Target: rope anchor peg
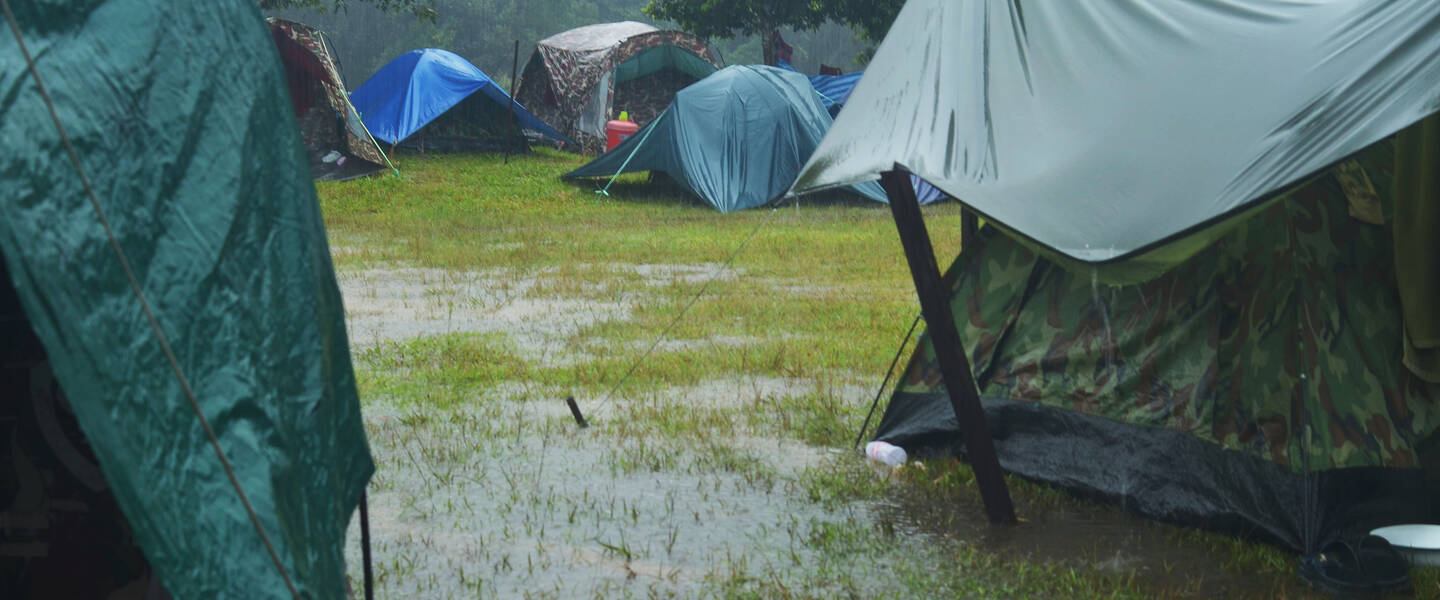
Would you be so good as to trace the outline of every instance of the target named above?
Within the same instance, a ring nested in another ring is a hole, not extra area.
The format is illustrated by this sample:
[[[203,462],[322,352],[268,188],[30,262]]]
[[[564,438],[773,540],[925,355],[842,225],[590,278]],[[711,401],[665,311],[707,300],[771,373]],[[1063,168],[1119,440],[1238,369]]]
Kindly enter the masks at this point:
[[[590,427],[588,423],[585,419],[580,410],[576,401],[573,396],[567,396],[565,401],[578,426],[582,429]]]

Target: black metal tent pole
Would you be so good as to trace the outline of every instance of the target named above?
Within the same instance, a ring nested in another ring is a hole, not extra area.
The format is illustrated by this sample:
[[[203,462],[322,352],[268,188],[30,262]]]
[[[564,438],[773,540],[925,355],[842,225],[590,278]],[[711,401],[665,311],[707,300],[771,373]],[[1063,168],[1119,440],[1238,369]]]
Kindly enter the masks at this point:
[[[989,521],[993,524],[1016,524],[1013,506],[985,419],[976,384],[962,345],[949,302],[949,295],[936,262],[933,249],[908,172],[897,163],[892,170],[881,173],[881,185],[885,190],[915,285],[930,337],[953,409],[965,440],[966,448]]]
[[[513,121],[516,127],[515,132],[520,135],[522,140],[524,135],[521,129],[520,119],[516,105],[518,102],[515,97],[515,93],[517,88],[519,40],[514,40],[514,47],[512,57],[512,76],[510,82],[510,97],[511,105],[508,107],[514,117]],[[507,150],[504,163],[508,165],[508,160],[512,151],[507,146]]]
[[[368,507],[368,491],[363,489],[359,505],[361,532],[363,572],[363,594],[364,600],[373,600],[373,572]]]

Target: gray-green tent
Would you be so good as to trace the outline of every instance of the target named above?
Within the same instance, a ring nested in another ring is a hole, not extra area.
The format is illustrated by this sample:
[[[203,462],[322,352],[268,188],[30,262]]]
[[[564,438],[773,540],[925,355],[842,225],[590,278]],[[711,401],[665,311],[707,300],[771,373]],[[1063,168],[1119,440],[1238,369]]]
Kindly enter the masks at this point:
[[[769,66],[730,66],[680,91],[665,112],[617,147],[563,177],[611,177],[621,172],[663,171],[723,213],[763,205],[782,196],[833,122],[806,76]],[[849,188],[861,196],[883,203],[885,194],[875,182],[866,182]]]
[[[0,40],[0,251],[7,276],[0,286],[17,297],[21,312],[2,321],[33,332],[144,555],[175,598],[292,597],[287,578],[301,597],[335,598],[345,594],[343,542],[348,523],[373,468],[360,417],[341,305],[316,197],[276,50],[256,2],[243,0],[182,1],[120,0],[56,2],[9,0],[15,18]],[[191,393],[235,475],[233,484],[190,400]],[[238,490],[242,490],[255,514],[250,517]]]

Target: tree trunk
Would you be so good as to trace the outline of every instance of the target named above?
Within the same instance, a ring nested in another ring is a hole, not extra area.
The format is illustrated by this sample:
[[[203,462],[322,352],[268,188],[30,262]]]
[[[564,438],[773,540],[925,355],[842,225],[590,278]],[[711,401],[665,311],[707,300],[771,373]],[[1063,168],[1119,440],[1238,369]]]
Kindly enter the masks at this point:
[[[761,27],[762,53],[764,65],[773,66],[778,66],[778,60],[774,43],[775,37],[778,33],[778,29],[768,25]]]

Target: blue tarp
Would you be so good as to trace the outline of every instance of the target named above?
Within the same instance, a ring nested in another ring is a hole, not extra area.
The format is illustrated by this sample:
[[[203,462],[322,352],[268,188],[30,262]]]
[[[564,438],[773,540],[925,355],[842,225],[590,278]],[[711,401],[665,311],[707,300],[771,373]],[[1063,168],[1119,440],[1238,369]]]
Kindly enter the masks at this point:
[[[521,128],[534,130],[559,141],[573,142],[534,116],[480,70],[462,57],[445,50],[429,48],[411,51],[393,60],[378,71],[351,94],[351,102],[360,113],[366,126],[374,137],[392,144],[403,140],[472,94],[478,91],[503,106],[508,106],[518,116]]]
[[[826,108],[834,114],[834,107],[844,105],[853,89],[863,74],[863,71],[838,75],[820,75],[808,76],[813,88],[819,93]],[[789,60],[782,56],[777,60],[778,68],[799,73],[799,69],[795,68]]]
[[[821,75],[809,76],[810,83],[822,97],[827,109],[837,105],[843,106],[849,98],[851,92],[863,74],[863,71],[838,75]]]
[[[945,193],[918,176],[912,174],[911,179],[919,204],[926,205],[944,200],[946,197]]]
[[[723,213],[763,205],[781,196],[833,122],[804,75],[767,66],[731,66],[681,90],[663,114],[618,147],[563,177],[609,177],[619,172],[664,171]],[[852,192],[883,203],[884,191],[873,181],[851,187]]]

